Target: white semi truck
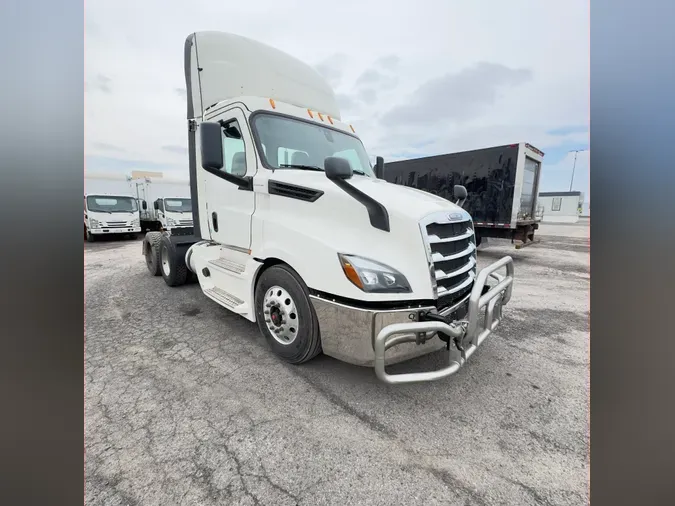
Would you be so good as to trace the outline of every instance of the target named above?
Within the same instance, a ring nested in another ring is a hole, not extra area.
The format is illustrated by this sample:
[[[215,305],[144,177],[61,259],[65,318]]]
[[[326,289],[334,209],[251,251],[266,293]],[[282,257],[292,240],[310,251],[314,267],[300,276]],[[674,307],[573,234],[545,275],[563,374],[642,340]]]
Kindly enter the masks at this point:
[[[126,176],[117,174],[87,174],[84,181],[85,185],[84,206],[84,238],[91,243],[99,237],[113,235],[125,235],[135,238],[141,233],[139,207],[138,202],[131,192],[130,178]]]
[[[143,250],[150,273],[162,276],[169,286],[182,285],[192,273],[207,298],[257,324],[273,351],[291,364],[305,363],[321,352],[349,363],[373,367],[378,378],[389,384],[436,380],[456,373],[500,323],[503,308],[510,300],[513,281],[513,261],[508,255],[478,272],[472,217],[461,207],[441,197],[383,180],[383,158],[372,167],[363,145],[351,125],[342,121],[333,91],[315,70],[285,53],[249,39],[221,32],[197,32],[186,38],[184,58],[187,93],[187,121],[193,228],[169,233],[151,232],[144,238]],[[445,348],[450,363],[436,371],[389,374],[385,366]],[[464,200],[466,189],[457,185],[454,198]]]
[[[193,227],[192,210],[190,195],[190,185],[188,180],[160,177],[142,177],[134,179],[130,182],[141,205],[141,225],[144,231],[151,230],[163,230],[170,231],[178,227]]]

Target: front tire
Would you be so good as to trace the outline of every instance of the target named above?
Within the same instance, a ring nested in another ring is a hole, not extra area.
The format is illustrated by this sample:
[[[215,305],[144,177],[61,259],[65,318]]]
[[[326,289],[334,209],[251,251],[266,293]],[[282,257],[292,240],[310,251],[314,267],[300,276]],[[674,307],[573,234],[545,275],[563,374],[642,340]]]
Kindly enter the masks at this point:
[[[306,285],[294,270],[284,265],[276,265],[265,270],[261,275],[256,286],[255,297],[256,318],[260,330],[275,354],[292,364],[299,364],[309,361],[321,353],[321,341],[318,321],[314,308],[311,303]]]
[[[91,243],[96,241],[96,237],[88,230],[90,229],[86,229],[85,233],[87,242],[89,242]]]
[[[167,236],[161,235],[161,241],[159,247],[159,263],[162,276],[167,285],[173,287],[185,284],[187,279],[188,271],[182,249],[177,247],[171,242]]]

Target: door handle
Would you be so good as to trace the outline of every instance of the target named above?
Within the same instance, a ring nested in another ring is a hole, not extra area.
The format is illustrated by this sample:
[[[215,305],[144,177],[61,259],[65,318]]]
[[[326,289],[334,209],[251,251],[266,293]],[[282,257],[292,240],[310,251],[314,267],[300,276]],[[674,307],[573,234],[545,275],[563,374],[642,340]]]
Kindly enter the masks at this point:
[[[212,213],[212,218],[213,228],[215,232],[218,232],[218,220],[217,213],[215,212]]]

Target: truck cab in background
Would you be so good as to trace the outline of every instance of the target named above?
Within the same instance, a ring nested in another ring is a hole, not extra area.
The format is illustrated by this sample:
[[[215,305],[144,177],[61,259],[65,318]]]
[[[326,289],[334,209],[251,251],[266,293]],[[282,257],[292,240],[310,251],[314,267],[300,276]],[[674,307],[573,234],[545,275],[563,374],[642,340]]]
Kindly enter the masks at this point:
[[[191,272],[207,298],[257,324],[274,353],[290,363],[301,364],[322,353],[353,364],[374,367],[378,379],[391,384],[436,380],[456,373],[500,323],[503,307],[510,301],[513,279],[513,260],[507,256],[478,272],[473,220],[465,210],[444,198],[382,180],[383,159],[373,167],[353,126],[342,121],[333,90],[313,68],[278,50],[246,38],[221,32],[196,32],[186,39],[184,57],[187,97],[187,122],[193,226],[189,233],[147,233],[142,249],[151,274],[162,275],[169,287],[184,284]],[[448,350],[448,365],[435,371],[388,374],[385,366],[442,349]],[[455,199],[466,198],[465,188],[456,187]]]
[[[160,224],[162,230],[170,231],[175,228],[180,227],[193,227],[192,210],[191,198],[181,198],[165,197],[156,199],[153,203],[153,208],[156,214],[157,220]]]
[[[92,242],[101,236],[126,234],[134,238],[141,232],[139,210],[137,199],[131,195],[85,194],[84,199],[84,236],[87,241]]]

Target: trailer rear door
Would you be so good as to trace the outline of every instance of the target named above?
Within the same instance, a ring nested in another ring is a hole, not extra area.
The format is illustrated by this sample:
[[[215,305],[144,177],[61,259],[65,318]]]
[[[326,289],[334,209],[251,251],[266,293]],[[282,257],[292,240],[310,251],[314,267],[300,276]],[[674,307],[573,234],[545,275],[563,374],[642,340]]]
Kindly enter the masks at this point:
[[[527,220],[534,219],[536,209],[535,208],[536,203],[537,185],[539,178],[541,163],[527,156],[525,156],[523,182],[520,201],[520,208],[517,217],[518,220]]]

